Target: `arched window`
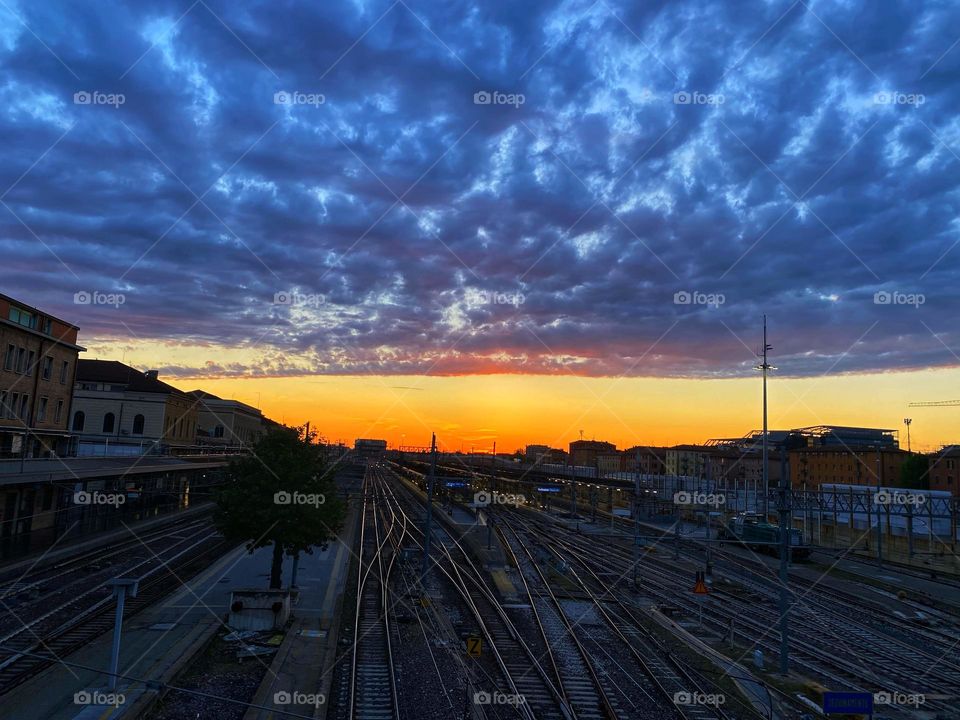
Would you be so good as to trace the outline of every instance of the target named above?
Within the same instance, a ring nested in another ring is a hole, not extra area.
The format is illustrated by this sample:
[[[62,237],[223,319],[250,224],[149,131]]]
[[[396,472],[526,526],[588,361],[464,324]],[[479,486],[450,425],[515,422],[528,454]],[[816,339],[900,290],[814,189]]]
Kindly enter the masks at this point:
[[[133,424],[132,433],[135,435],[143,435],[144,430],[145,419],[143,414],[138,414],[134,417]]]
[[[108,433],[113,432],[114,429],[115,417],[113,413],[106,413],[104,417],[102,429],[102,433]]]
[[[84,430],[85,418],[85,413],[82,411],[77,411],[74,416],[73,423],[73,431],[79,432]]]

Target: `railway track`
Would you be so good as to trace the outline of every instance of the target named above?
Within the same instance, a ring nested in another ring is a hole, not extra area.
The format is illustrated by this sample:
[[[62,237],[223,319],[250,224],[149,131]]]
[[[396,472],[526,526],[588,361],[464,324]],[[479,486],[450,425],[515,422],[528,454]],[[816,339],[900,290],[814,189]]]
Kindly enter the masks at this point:
[[[563,661],[553,663],[565,695],[579,718],[663,718],[674,714],[663,707],[672,700],[664,695],[655,696],[656,688],[637,687],[638,695],[646,695],[645,707],[640,706],[621,688],[629,688],[637,683],[631,670],[623,667],[620,660],[611,656],[607,648],[581,624],[585,612],[574,618],[557,597],[537,560],[515,526],[507,525],[507,532],[500,534],[520,573],[520,577],[532,607],[546,603],[544,611],[552,613],[559,631],[548,636],[543,623],[539,623],[545,644],[551,651],[551,656],[563,653]],[[607,669],[597,669],[601,661]],[[587,645],[592,645],[592,651],[588,651]],[[623,707],[628,702],[632,707]]]
[[[956,676],[929,669],[937,663],[937,658],[923,654],[915,654],[864,628],[833,620],[800,616],[796,605],[792,613],[795,632],[791,640],[793,665],[808,675],[838,689],[879,692],[883,690],[910,693],[916,692],[935,696],[952,695],[958,692]],[[703,608],[704,622],[722,634],[726,632],[732,619],[736,620],[739,634],[749,643],[774,656],[779,648],[779,634],[776,629],[778,614],[775,608],[719,590],[715,587],[710,604]],[[647,556],[639,566],[645,592],[667,605],[680,607],[694,617],[699,609],[688,597],[689,577],[675,567]],[[615,544],[604,544],[602,562],[597,559],[598,550],[586,536],[579,536],[564,528],[563,539],[553,540],[562,553],[576,557],[580,561],[626,574],[633,561],[632,553]],[[909,709],[892,707],[887,711],[893,715],[909,715]],[[831,642],[838,636],[844,641],[827,647],[819,644],[819,637]],[[924,707],[948,709],[947,705],[931,699]],[[929,677],[925,683],[917,680],[925,673]],[[908,667],[904,660],[918,664]],[[550,525],[554,531],[563,525]]]
[[[437,541],[431,552],[432,568],[450,583],[464,604],[486,642],[487,651],[492,655],[499,672],[499,677],[467,678],[477,692],[491,697],[496,693],[513,699],[509,715],[535,720],[542,718],[549,720],[572,720],[576,718],[537,656],[526,643],[500,602],[491,590],[462,545],[440,529],[436,529]],[[404,521],[412,543],[421,549],[423,535],[392,488],[387,488],[386,492],[399,516]],[[421,504],[421,499],[405,488],[405,502],[416,507]],[[486,715],[489,709],[484,706],[479,709]]]
[[[0,645],[7,655],[0,663],[0,696],[4,693],[76,649],[88,643],[113,627],[115,602],[111,596],[92,599],[92,604],[84,605],[82,601],[66,603],[44,614],[0,639]],[[127,598],[125,616],[129,617],[173,591],[185,580],[193,576],[234,546],[211,530],[194,542],[166,557],[155,558],[155,565],[139,576],[139,589],[136,598]]]
[[[358,720],[399,720],[399,707],[390,632],[389,580],[395,557],[393,552],[385,564],[384,557],[389,536],[393,533],[395,523],[382,532],[377,505],[382,499],[379,484],[370,478],[364,483],[363,520],[361,526],[360,543],[361,547],[354,626],[355,631],[352,649],[351,676],[349,699],[349,717]]]
[[[671,703],[678,695],[689,694],[706,695],[701,685],[659,642],[656,638],[645,631],[642,623],[638,620],[632,607],[623,601],[609,581],[603,581],[589,564],[581,564],[582,577],[572,566],[567,569],[578,587],[587,597],[615,640],[619,641],[637,664],[641,675],[645,675],[650,684],[640,689],[650,700]],[[697,720],[726,717],[720,710],[698,705],[676,705],[671,716]],[[528,527],[506,520],[506,525],[515,536],[528,533]],[[541,546],[551,553],[556,561],[567,561],[552,546],[548,539]],[[635,673],[629,673],[635,684]],[[543,536],[536,536],[537,541],[543,541]],[[661,708],[659,717],[663,717]]]
[[[873,683],[879,690],[921,692],[930,696],[960,694],[960,637],[917,625],[887,612],[879,616],[875,607],[850,594],[832,587],[826,587],[794,573],[789,575],[788,589],[791,594],[791,622],[805,638],[841,637],[846,640],[840,647],[825,651],[821,648],[808,647],[812,657],[834,657],[848,678]],[[725,568],[738,584],[766,600],[768,605],[756,604],[750,606],[754,614],[771,623],[778,622],[779,578],[771,575],[769,567],[761,562],[759,566],[765,573],[757,572],[757,564],[732,553],[714,549],[713,556],[734,567]],[[849,652],[848,647],[856,647],[856,654]]]

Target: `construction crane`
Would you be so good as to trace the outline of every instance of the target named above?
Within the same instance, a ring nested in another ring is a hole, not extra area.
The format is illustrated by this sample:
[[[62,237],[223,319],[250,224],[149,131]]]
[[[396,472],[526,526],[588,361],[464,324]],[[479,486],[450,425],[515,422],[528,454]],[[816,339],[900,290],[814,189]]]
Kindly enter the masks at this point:
[[[917,402],[909,403],[908,407],[932,407],[955,406],[960,406],[960,400],[947,400],[943,401]]]

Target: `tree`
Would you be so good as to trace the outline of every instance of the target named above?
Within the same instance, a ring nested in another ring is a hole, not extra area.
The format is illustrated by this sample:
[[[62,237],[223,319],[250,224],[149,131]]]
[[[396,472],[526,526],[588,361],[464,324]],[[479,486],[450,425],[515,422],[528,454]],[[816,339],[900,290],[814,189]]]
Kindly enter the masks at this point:
[[[314,547],[325,549],[341,528],[345,513],[344,504],[337,495],[332,472],[326,464],[321,446],[312,443],[315,432],[308,435],[305,427],[292,428],[279,426],[269,430],[255,445],[252,453],[235,460],[229,466],[227,484],[217,493],[214,520],[219,531],[228,539],[245,542],[249,552],[272,544],[273,550],[269,588],[280,588],[283,555],[311,554]]]
[[[926,455],[918,454],[910,454],[902,463],[900,469],[900,486],[905,488],[914,489],[929,489],[929,460]]]

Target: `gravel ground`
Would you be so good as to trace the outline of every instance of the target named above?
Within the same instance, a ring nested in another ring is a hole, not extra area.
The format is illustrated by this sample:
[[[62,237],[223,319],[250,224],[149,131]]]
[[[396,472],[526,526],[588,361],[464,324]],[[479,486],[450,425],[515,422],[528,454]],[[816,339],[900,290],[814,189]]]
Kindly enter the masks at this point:
[[[266,673],[272,658],[268,656],[238,660],[236,656],[239,644],[224,641],[221,632],[199,659],[193,662],[185,674],[174,682],[176,686],[247,702],[252,701],[257,689]],[[157,706],[143,717],[147,720],[192,720],[211,718],[217,720],[241,720],[247,709],[245,705],[224,702],[176,691],[169,691]]]

